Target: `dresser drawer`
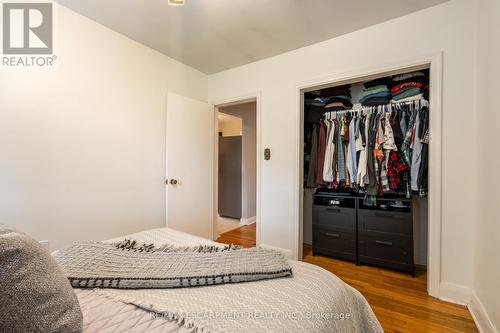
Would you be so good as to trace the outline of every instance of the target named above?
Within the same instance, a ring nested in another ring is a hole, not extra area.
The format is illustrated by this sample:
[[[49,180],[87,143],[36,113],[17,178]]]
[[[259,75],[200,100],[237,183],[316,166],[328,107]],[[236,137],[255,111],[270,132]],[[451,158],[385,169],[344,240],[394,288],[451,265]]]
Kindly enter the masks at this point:
[[[319,228],[313,227],[313,254],[322,254],[335,257],[354,261],[356,258],[356,234],[355,230],[350,231],[338,228]]]
[[[412,235],[412,218],[411,213],[392,212],[364,210],[358,210],[358,228],[361,229],[382,232],[394,233],[406,235]]]
[[[398,265],[409,265],[409,269],[413,264],[413,243],[411,237],[398,235],[364,231],[359,231],[358,236],[359,261],[378,264],[389,264],[389,267],[400,268]]]
[[[313,226],[322,227],[338,227],[356,230],[356,208],[347,208],[331,206],[324,206],[314,205],[312,214],[313,220],[312,219]]]

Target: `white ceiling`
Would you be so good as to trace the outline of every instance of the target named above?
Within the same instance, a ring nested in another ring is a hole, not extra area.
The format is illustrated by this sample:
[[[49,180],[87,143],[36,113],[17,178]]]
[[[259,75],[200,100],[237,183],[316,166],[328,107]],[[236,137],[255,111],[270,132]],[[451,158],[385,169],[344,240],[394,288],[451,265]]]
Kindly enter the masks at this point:
[[[253,0],[186,0],[186,5],[179,7],[168,6],[167,0],[58,0],[59,3],[108,27],[205,73],[210,74],[265,58],[325,40],[394,18],[447,1],[447,0]],[[408,29],[418,29],[418,27],[408,27]]]

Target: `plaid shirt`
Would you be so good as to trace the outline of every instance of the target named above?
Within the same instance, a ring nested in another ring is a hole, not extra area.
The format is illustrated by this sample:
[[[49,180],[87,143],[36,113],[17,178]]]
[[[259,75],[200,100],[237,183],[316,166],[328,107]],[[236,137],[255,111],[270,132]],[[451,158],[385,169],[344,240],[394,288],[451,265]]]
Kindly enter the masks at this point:
[[[401,184],[401,174],[408,169],[408,165],[400,159],[399,155],[397,151],[391,151],[389,155],[388,164],[388,168],[387,172],[389,185],[390,189],[397,190]]]

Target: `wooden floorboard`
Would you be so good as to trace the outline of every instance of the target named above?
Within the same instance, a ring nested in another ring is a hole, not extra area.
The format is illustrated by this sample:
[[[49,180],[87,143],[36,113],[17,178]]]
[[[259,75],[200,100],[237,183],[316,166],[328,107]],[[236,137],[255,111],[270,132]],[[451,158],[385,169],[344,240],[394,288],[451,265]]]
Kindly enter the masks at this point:
[[[442,301],[428,295],[426,291],[427,279],[426,272],[418,271],[415,278],[407,274],[370,266],[356,266],[350,262],[319,256],[313,256],[310,246],[304,245],[304,261],[321,267],[335,274],[345,282],[362,293],[368,301],[381,324],[386,332],[401,333],[410,332],[414,333],[421,332],[478,332],[467,307]],[[255,246],[255,223],[223,234],[218,238],[217,242],[238,244],[244,247],[250,247]]]

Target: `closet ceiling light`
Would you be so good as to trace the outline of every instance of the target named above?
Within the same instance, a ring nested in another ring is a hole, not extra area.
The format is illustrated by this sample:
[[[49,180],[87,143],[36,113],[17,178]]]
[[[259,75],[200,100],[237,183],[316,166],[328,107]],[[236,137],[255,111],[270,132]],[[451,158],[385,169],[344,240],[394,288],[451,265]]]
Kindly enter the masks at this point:
[[[168,0],[168,4],[172,6],[180,6],[184,5],[185,1],[186,0]]]

